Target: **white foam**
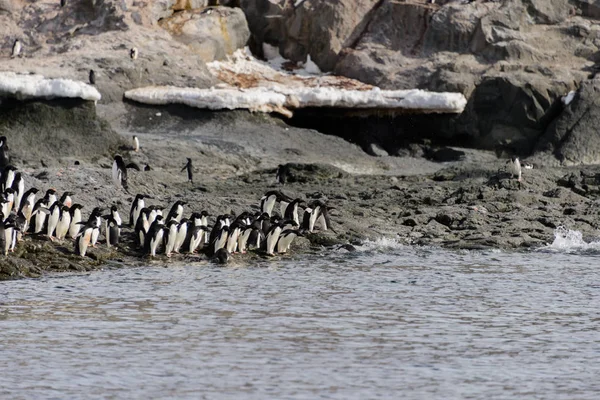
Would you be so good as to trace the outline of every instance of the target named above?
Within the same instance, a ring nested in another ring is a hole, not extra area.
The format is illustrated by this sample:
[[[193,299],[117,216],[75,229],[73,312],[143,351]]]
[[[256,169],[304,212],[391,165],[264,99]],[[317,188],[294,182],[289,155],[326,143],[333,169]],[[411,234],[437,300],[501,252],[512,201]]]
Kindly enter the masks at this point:
[[[12,72],[0,72],[0,96],[7,94],[21,99],[42,98],[46,99],[61,98],[80,98],[85,100],[96,101],[101,100],[101,95],[94,87],[83,82],[66,79],[48,79],[41,75],[31,74],[19,74]]]
[[[374,240],[367,240],[363,241],[361,245],[356,247],[360,251],[388,251],[401,249],[405,249],[408,245],[402,244],[393,238],[386,237],[382,237]]]
[[[550,244],[540,250],[548,250],[564,252],[587,250],[600,250],[600,241],[595,241],[587,242],[584,240],[581,232],[576,230],[570,230],[562,226],[560,226],[554,230],[554,241]]]

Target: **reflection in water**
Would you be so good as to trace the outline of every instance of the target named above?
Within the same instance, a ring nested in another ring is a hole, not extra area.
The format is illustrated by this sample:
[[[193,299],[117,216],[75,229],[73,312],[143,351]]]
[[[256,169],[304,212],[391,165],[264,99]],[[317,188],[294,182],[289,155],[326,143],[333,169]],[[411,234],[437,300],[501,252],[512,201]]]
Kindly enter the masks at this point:
[[[447,252],[435,249],[395,248],[379,251],[372,247],[356,253],[338,252],[259,262],[248,266],[239,264],[222,268],[207,264],[184,266],[129,268],[78,275],[54,275],[41,279],[2,283],[0,287],[0,317],[3,335],[0,345],[3,370],[0,397],[5,398],[227,398],[259,399],[270,398],[442,398],[447,399],[486,398],[593,398],[600,392],[598,354],[600,347],[597,325],[599,314],[598,256],[593,254]]]

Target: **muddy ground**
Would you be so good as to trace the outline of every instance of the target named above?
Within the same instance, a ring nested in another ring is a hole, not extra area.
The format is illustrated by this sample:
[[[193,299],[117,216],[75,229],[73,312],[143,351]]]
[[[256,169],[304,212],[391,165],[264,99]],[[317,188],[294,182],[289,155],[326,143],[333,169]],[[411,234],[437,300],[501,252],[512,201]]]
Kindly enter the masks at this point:
[[[245,112],[209,112],[180,106],[148,107],[119,103],[97,107],[97,117],[90,116],[89,105],[75,105],[66,113],[64,104],[49,103],[15,106],[28,108],[28,113],[4,113],[0,123],[0,133],[7,136],[14,163],[24,175],[27,188],[34,186],[43,191],[51,187],[61,193],[66,190],[74,192],[74,202],[84,204],[84,219],[94,207],[116,204],[126,223],[132,198],[137,192],[152,196],[148,203],[162,205],[168,209],[178,198],[187,201],[186,213],[207,210],[213,218],[222,213],[258,210],[259,199],[266,190],[279,189],[293,197],[325,200],[336,209],[331,214],[333,229],[298,239],[292,246],[292,253],[389,236],[405,244],[464,249],[522,249],[542,246],[553,241],[555,227],[561,226],[582,231],[588,237],[597,236],[598,220],[597,200],[600,193],[600,168],[545,168],[541,164],[524,171],[522,184],[505,172],[507,163],[489,152],[461,149],[465,154],[459,161],[434,163],[422,155],[432,153],[425,143],[412,145],[402,157],[368,155],[359,147],[334,136],[289,126],[283,120],[264,115]],[[165,257],[149,260],[131,246],[131,228],[125,227],[119,249],[107,249],[103,242],[83,259],[73,254],[73,242],[51,243],[43,237],[26,237],[14,254],[0,258],[0,279],[38,276],[46,271],[82,271],[111,266],[206,262],[205,255]],[[117,152],[149,171],[130,171],[128,192],[112,183],[111,174],[112,157]],[[275,169],[281,163],[294,163],[285,186],[275,183]],[[188,182],[185,172],[180,172],[189,156],[196,166],[194,183]],[[141,152],[130,151],[131,137],[134,133],[140,138]],[[261,255],[233,255],[242,262]],[[44,128],[46,119],[53,120]]]

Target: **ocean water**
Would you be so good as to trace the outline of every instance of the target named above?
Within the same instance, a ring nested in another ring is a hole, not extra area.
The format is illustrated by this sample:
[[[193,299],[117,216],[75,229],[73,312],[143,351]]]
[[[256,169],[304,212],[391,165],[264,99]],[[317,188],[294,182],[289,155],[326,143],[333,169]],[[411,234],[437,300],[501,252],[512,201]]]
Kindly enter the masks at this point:
[[[112,269],[83,274],[56,274],[37,279],[0,283],[1,364],[0,398],[13,399],[74,398],[131,399],[216,399],[393,399],[597,399],[600,394],[600,243],[584,241],[577,232],[558,229],[554,242],[543,248],[529,252],[463,251],[405,247],[387,239],[368,243],[354,252],[339,250],[258,261],[248,265],[237,261],[224,268],[208,263]]]

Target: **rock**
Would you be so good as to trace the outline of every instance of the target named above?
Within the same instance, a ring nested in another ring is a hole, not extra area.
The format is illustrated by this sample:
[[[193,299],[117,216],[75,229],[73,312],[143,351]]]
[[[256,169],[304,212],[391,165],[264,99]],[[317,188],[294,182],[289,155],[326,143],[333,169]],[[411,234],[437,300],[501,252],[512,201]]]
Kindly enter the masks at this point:
[[[377,144],[376,143],[372,143],[367,146],[366,152],[371,155],[374,156],[380,157],[389,156],[388,152],[386,151]]]
[[[600,124],[600,82],[596,80],[590,80],[582,82],[577,96],[573,100],[564,110],[558,118],[550,124],[538,142],[535,148],[536,153],[550,153],[565,165],[600,164],[600,133],[597,128]]]
[[[186,45],[205,62],[224,59],[228,54],[232,54],[237,49],[245,46],[249,38],[250,34],[244,13],[239,8],[213,7],[203,10],[183,11],[161,21],[159,25],[172,34],[175,39]]]
[[[430,148],[425,150],[425,157],[433,161],[440,162],[445,162],[458,161],[464,158],[465,152],[460,150],[456,150],[448,147],[444,147],[439,149],[434,149],[436,150]]]

